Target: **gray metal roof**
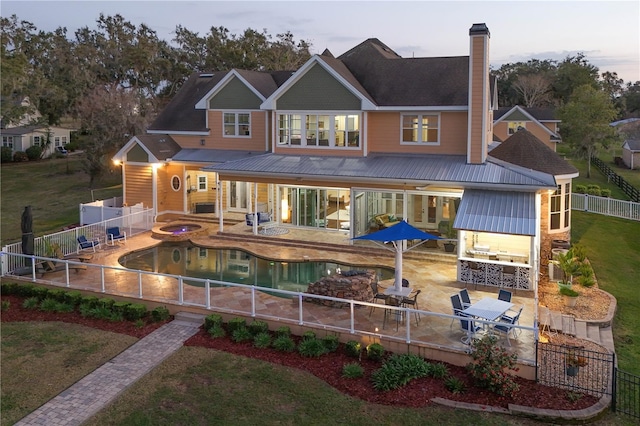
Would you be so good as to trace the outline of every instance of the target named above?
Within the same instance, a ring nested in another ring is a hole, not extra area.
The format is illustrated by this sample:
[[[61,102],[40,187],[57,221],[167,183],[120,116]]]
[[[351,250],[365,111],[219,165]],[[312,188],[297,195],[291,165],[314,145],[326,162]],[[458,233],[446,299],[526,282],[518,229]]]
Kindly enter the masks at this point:
[[[249,177],[264,177],[272,179],[283,178],[305,178],[324,179],[331,181],[348,179],[374,180],[394,184],[402,183],[419,184],[445,183],[470,187],[476,186],[501,185],[535,188],[556,188],[554,176],[510,165],[502,161],[489,159],[485,164],[466,164],[466,156],[450,155],[408,155],[374,154],[367,157],[344,157],[265,154],[203,168],[206,170]]]
[[[239,160],[265,154],[265,152],[252,152],[236,150],[197,149],[182,149],[177,154],[172,157],[172,161],[206,163],[222,163]]]
[[[535,236],[536,230],[535,193],[503,191],[480,190],[472,189],[464,191],[458,212],[454,221],[453,229],[459,229],[483,232]]]

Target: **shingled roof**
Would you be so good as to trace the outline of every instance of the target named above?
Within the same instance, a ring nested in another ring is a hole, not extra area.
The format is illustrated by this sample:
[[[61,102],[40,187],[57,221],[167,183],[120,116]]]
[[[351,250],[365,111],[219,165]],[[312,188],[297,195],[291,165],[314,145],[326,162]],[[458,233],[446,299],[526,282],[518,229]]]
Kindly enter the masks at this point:
[[[559,121],[556,117],[555,110],[552,108],[528,107],[524,107],[520,106],[521,109],[525,111],[538,121]],[[502,107],[494,112],[494,120],[498,120],[515,107],[512,106],[510,107]]]
[[[497,147],[489,152],[490,156],[503,161],[526,168],[550,174],[555,176],[562,175],[577,174],[578,170],[562,158],[556,153],[530,132],[525,129],[520,129]]]
[[[182,149],[171,136],[158,134],[145,134],[143,135],[137,135],[135,138],[143,145],[159,160],[164,161],[175,156]]]

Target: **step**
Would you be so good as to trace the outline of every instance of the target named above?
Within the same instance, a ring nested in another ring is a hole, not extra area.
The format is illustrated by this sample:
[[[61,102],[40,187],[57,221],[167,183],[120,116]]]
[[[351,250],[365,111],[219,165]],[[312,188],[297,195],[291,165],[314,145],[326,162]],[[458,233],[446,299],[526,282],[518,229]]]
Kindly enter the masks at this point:
[[[558,331],[562,331],[562,326],[563,322],[562,319],[562,315],[560,312],[556,311],[550,311],[550,317],[551,317],[549,326],[551,330]]]
[[[174,317],[176,321],[183,323],[194,324],[192,325],[200,326],[204,324],[205,315],[188,312],[177,312]]]
[[[585,339],[588,337],[587,330],[587,325],[585,321],[578,320],[574,320],[575,332],[575,336],[578,338]]]
[[[587,324],[587,337],[591,340],[595,342],[600,343],[601,339],[600,331],[600,327],[596,324]]]
[[[561,315],[561,321],[562,327],[561,327],[563,335],[564,334],[571,335],[571,336],[575,336],[576,332],[575,323],[574,317],[570,315]]]
[[[606,348],[613,352],[615,352],[615,350],[613,334],[611,326],[607,327],[603,327],[599,329],[600,335],[600,343]]]

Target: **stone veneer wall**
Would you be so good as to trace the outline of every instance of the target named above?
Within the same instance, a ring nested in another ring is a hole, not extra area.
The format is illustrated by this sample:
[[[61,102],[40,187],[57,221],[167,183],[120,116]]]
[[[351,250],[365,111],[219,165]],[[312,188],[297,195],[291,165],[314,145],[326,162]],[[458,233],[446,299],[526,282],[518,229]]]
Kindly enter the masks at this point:
[[[373,294],[371,284],[377,281],[377,276],[374,270],[368,270],[351,276],[336,274],[325,277],[314,283],[310,283],[307,290],[307,293],[338,298],[368,302],[372,300]],[[334,301],[311,298],[306,298],[303,300],[311,302],[333,307],[344,307],[349,304]]]

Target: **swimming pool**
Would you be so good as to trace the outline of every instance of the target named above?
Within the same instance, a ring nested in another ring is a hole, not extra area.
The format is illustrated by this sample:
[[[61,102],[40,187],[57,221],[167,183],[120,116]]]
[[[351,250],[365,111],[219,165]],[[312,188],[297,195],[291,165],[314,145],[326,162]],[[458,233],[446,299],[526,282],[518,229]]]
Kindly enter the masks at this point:
[[[203,286],[202,282],[189,280],[188,277],[223,281],[298,292],[305,292],[309,284],[325,276],[334,274],[339,271],[371,269],[375,270],[380,280],[390,279],[394,277],[394,270],[390,268],[345,265],[333,262],[295,262],[271,260],[255,256],[245,251],[234,249],[212,249],[196,246],[189,243],[174,243],[164,242],[155,247],[130,253],[120,258],[119,262],[124,268],[184,276],[184,284]]]

